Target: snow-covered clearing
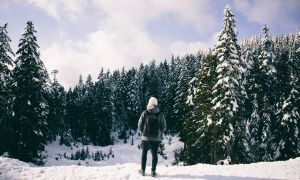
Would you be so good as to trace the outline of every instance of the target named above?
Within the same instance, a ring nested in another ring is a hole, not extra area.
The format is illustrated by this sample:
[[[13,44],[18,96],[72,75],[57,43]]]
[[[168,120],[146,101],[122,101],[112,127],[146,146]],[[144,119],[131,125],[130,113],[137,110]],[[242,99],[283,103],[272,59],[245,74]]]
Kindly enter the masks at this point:
[[[218,179],[233,180],[241,179],[242,180],[282,179],[300,179],[300,158],[282,162],[259,163],[244,165],[231,165],[227,166],[198,164],[193,166],[175,166],[169,167],[159,164],[157,169],[158,173],[157,179],[203,179],[214,180]],[[10,179],[14,180],[23,179],[33,180],[37,179],[66,180],[76,180],[87,179],[92,180],[96,179],[100,180],[109,179],[115,180],[120,179],[153,179],[150,175],[150,166],[147,166],[146,175],[145,177],[140,176],[137,172],[140,166],[138,163],[128,163],[95,167],[71,165],[69,166],[33,167],[26,163],[24,163],[14,159],[0,157],[0,179]]]
[[[56,141],[46,147],[48,157],[45,167],[39,167],[31,164],[25,163],[15,159],[0,157],[0,180],[17,180],[21,179],[36,180],[81,180],[83,179],[96,180],[113,179],[111,180],[124,179],[154,179],[150,176],[151,162],[151,157],[149,151],[146,173],[145,177],[140,176],[137,172],[140,167],[140,161],[141,151],[138,147],[139,141],[139,137],[135,135],[134,140],[134,146],[131,145],[131,140],[129,139],[127,145],[120,141],[111,147],[114,157],[107,158],[103,161],[95,161],[90,159],[85,161],[73,160],[69,160],[62,158],[55,159],[56,154],[64,154],[65,151],[68,156],[82,148],[81,145],[72,148],[58,145],[58,141]],[[203,179],[214,180],[218,179],[233,180],[241,179],[242,180],[280,179],[300,179],[300,158],[279,162],[266,162],[243,165],[231,165],[227,166],[199,164],[192,166],[170,166],[174,160],[173,151],[182,146],[177,137],[173,137],[170,141],[167,136],[164,140],[165,148],[164,152],[169,159],[164,159],[160,155],[157,170],[158,175],[156,179]],[[109,152],[110,147],[89,146],[90,153],[94,153],[99,150],[105,153]],[[79,161],[81,165],[77,165]]]
[[[68,147],[63,145],[59,145],[59,139],[50,144],[45,147],[48,156],[45,166],[57,166],[72,165],[76,165],[80,164],[86,166],[101,166],[114,165],[128,163],[140,163],[141,157],[141,149],[138,148],[141,142],[141,137],[136,133],[128,139],[125,145],[123,139],[117,139],[117,133],[113,135],[117,140],[115,141],[114,145],[110,146],[102,147],[98,146],[77,144],[76,146]],[[168,159],[164,159],[160,154],[158,157],[158,164],[161,164],[165,166],[171,166],[175,159],[174,152],[183,148],[183,143],[180,141],[178,136],[163,136],[164,151],[163,152]],[[66,156],[70,157],[72,153],[75,154],[79,150],[86,149],[88,146],[89,154],[96,153],[97,151],[101,151],[104,154],[108,155],[111,148],[113,156],[108,157],[104,157],[104,160],[99,161],[95,161],[91,158],[83,161],[79,160],[69,160],[63,157],[64,153],[66,153]],[[148,159],[152,160],[151,159],[151,154],[149,150],[148,155]],[[151,165],[151,161],[147,161],[147,165]],[[133,146],[132,143],[132,137],[133,139]],[[61,156],[61,158],[55,159]]]

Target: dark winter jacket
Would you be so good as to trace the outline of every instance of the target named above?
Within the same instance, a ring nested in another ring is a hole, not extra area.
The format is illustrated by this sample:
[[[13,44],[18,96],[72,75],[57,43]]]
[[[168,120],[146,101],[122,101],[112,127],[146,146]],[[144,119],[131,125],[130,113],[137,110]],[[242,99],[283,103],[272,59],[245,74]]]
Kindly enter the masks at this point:
[[[156,105],[154,108],[145,110],[141,115],[138,123],[138,127],[141,132],[143,132],[144,127],[146,118],[147,118],[148,113],[158,114],[159,122],[160,127],[159,128],[158,135],[155,137],[149,137],[142,135],[142,140],[145,141],[159,141],[163,140],[161,138],[162,134],[166,129],[166,121],[163,115],[160,111],[160,110]]]

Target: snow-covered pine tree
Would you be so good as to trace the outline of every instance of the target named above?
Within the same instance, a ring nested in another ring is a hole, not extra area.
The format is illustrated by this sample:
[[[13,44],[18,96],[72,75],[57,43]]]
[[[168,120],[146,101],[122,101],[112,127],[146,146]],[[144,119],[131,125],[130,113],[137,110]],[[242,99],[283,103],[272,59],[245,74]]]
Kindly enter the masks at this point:
[[[276,71],[276,80],[275,84],[276,88],[276,92],[275,96],[276,98],[275,103],[275,107],[276,115],[277,115],[274,128],[277,128],[271,132],[274,140],[273,139],[274,149],[274,160],[281,156],[279,149],[281,139],[282,137],[280,134],[280,124],[279,119],[282,114],[279,113],[284,103],[284,101],[288,98],[290,90],[291,90],[290,81],[290,69],[288,64],[290,51],[291,47],[290,47],[292,44],[289,39],[292,37],[288,36],[285,36],[282,35],[278,36],[274,36],[272,37],[273,45],[273,51],[275,55],[274,64]]]
[[[242,97],[245,97],[246,93],[242,83],[243,75],[243,65],[240,58],[240,48],[237,42],[237,37],[235,27],[235,20],[233,15],[229,6],[227,5],[224,11],[224,20],[223,29],[219,36],[219,40],[214,50],[214,54],[218,60],[216,70],[217,76],[216,83],[213,87],[213,97],[212,102],[213,106],[212,109],[214,114],[213,119],[213,126],[215,126],[215,139],[217,149],[215,149],[215,160],[224,159],[230,155],[235,162],[239,162],[236,150],[243,150],[243,144],[238,144],[240,145],[239,149],[231,149],[235,144],[240,132],[236,130],[242,129],[243,123],[240,115],[242,106],[244,101]]]
[[[112,126],[113,124],[112,130],[121,133],[121,131],[125,129],[125,102],[126,92],[126,88],[123,81],[125,77],[125,72],[124,67],[121,74],[119,70],[114,71],[111,77],[110,78],[111,89],[112,97],[112,122],[113,120]]]
[[[77,97],[76,102],[77,100],[77,106],[78,110],[77,113],[78,117],[77,126],[79,141],[83,143],[84,145],[88,145],[89,143],[89,138],[87,132],[87,120],[86,111],[86,107],[87,91],[87,86],[86,88],[84,81],[83,83],[83,78],[81,74],[79,78],[79,83],[75,86],[74,91],[78,92],[77,93]]]
[[[298,49],[296,51],[295,55],[296,63],[297,61],[299,65],[300,63],[300,44],[299,46],[300,42],[300,30],[297,34],[297,41],[298,47],[297,45]],[[297,79],[295,79],[296,83],[296,87],[298,91],[299,94],[300,92],[300,70],[298,65],[297,74]],[[300,99],[298,98],[296,105],[296,107],[300,107]],[[300,130],[300,125],[299,120],[297,126],[298,126],[298,130]],[[298,152],[300,152],[300,144],[298,147]],[[300,138],[300,133],[298,133],[298,137]]]
[[[162,62],[161,62],[158,67],[157,69],[158,73],[158,77],[159,97],[159,104],[163,105],[161,107],[160,105],[160,110],[165,113],[167,108],[167,92],[169,85],[170,87],[170,81],[169,83],[168,79],[170,72],[169,66],[166,60]]]
[[[123,128],[119,130],[123,131],[127,131],[129,129],[128,118],[127,108],[128,104],[127,97],[127,92],[129,91],[127,86],[129,81],[127,79],[126,73],[127,75],[127,73],[124,67],[123,66],[121,73],[118,85],[118,102],[119,106],[117,106],[118,111],[119,120],[122,124]]]
[[[121,122],[119,121],[117,109],[119,107],[118,103],[119,103],[117,95],[119,90],[118,86],[120,79],[120,71],[118,70],[114,70],[112,74],[110,80],[112,96],[112,131],[117,131],[121,126]]]
[[[13,134],[12,135],[11,146],[8,153],[13,157],[28,162],[41,163],[41,153],[44,149],[44,145],[46,144],[47,136],[47,123],[46,121],[48,113],[48,105],[45,99],[46,94],[49,92],[50,81],[46,70],[43,63],[40,58],[37,41],[35,34],[36,32],[32,22],[28,21],[23,35],[18,46],[16,65],[13,71],[13,77],[14,81],[13,85],[14,95],[15,96],[13,108],[14,114],[12,125]]]
[[[112,118],[111,109],[112,111],[111,105],[112,105],[111,101],[112,99],[109,81],[109,72],[105,73],[104,74],[103,68],[102,68],[98,77],[98,81],[95,84],[95,92],[96,92],[95,96],[96,100],[95,105],[95,121],[97,124],[93,125],[97,127],[96,140],[94,144],[103,146],[111,144],[111,140],[110,136],[112,124]]]
[[[9,123],[12,117],[12,98],[13,98],[11,89],[12,75],[10,68],[14,65],[14,63],[11,57],[11,56],[15,56],[9,44],[12,40],[8,37],[8,33],[6,29],[7,28],[7,24],[3,25],[5,26],[0,26],[0,105],[0,127],[2,127],[0,130],[0,155],[4,154],[2,153],[6,151],[7,151],[7,146],[9,142],[8,140],[9,138],[9,131],[10,127]]]
[[[60,84],[56,78],[55,77],[51,85],[51,87],[52,91],[50,93],[48,97],[49,113],[47,121],[48,127],[48,141],[53,142],[51,141],[56,140],[56,136],[61,135],[63,135],[62,134],[64,130],[64,122],[65,104],[66,106],[65,100],[66,96],[65,98],[66,93],[63,86]]]
[[[171,69],[173,65],[175,65],[174,71],[172,75],[177,77],[174,78],[175,82],[171,85],[175,87],[175,95],[172,106],[173,110],[172,111],[172,121],[175,123],[171,125],[173,125],[175,132],[180,133],[181,130],[183,130],[182,127],[184,121],[188,114],[192,109],[193,107],[189,105],[188,101],[189,91],[189,83],[193,78],[197,76],[198,71],[199,67],[199,63],[195,63],[197,59],[192,55],[188,55],[180,59],[176,59],[175,63],[176,64],[171,64]],[[184,136],[183,131],[180,136],[184,142]]]
[[[91,142],[94,144],[95,144],[96,138],[97,129],[96,122],[94,122],[95,118],[95,113],[94,115],[95,109],[95,101],[98,99],[95,99],[95,88],[94,83],[90,74],[89,74],[85,83],[86,91],[85,90],[84,108],[86,123],[86,133],[89,140]]]
[[[193,55],[187,55],[184,59],[184,63],[188,71],[186,72],[188,81],[186,83],[188,84],[188,88],[186,93],[187,97],[185,99],[186,114],[184,114],[182,124],[189,119],[193,119],[195,118],[194,109],[196,104],[195,103],[195,99],[198,83],[198,81],[200,66],[201,57],[200,52],[197,56],[197,58]],[[183,125],[181,125],[182,127],[180,131],[180,136],[182,141],[186,142],[190,137],[188,136],[187,135]]]
[[[146,95],[148,79],[147,73],[148,69],[148,65],[141,64],[137,73],[137,75],[139,87],[138,93],[139,97],[139,106],[140,106],[142,111],[145,110],[147,103],[148,99],[147,98],[147,93]]]
[[[85,87],[83,81],[82,75],[80,75],[78,84],[77,84],[73,90],[72,94],[74,99],[73,99],[76,111],[74,113],[74,117],[71,122],[70,120],[73,138],[77,141],[81,142],[85,144],[87,143],[85,137],[86,139],[86,122],[84,109],[84,105]]]
[[[149,68],[147,74],[148,79],[146,87],[147,89],[147,97],[146,95],[147,101],[152,96],[153,96],[159,99],[159,89],[158,74],[155,60],[152,60],[149,64]]]
[[[261,113],[261,117],[260,124],[261,135],[259,143],[260,150],[258,151],[260,155],[260,159],[264,161],[269,161],[273,160],[274,156],[275,147],[274,141],[275,135],[273,131],[276,130],[276,116],[275,112],[276,92],[275,86],[276,76],[276,70],[274,65],[275,57],[273,47],[273,43],[269,34],[269,28],[265,25],[263,29],[263,33],[261,39],[261,52],[258,58],[259,59],[260,79],[261,90],[257,98],[262,101],[261,110],[260,108]]]
[[[70,88],[66,94],[66,102],[65,115],[64,120],[65,118],[65,128],[64,132],[70,132],[71,132],[72,140],[74,136],[74,122],[76,121],[77,117],[76,112],[77,114],[77,105],[75,100],[77,96],[76,95],[74,91]],[[70,131],[69,130],[70,128]]]
[[[173,109],[175,125],[174,127],[175,127],[176,132],[180,132],[182,129],[182,125],[184,121],[184,119],[189,111],[189,105],[185,102],[187,101],[189,85],[188,83],[190,80],[188,76],[188,68],[186,65],[185,60],[181,59],[180,63],[178,64],[180,69],[177,84],[175,91],[176,91],[176,95],[174,100]]]
[[[245,44],[245,53],[243,58],[245,59],[247,66],[244,84],[247,91],[248,98],[245,101],[245,108],[244,116],[246,120],[246,136],[248,149],[250,157],[252,160],[252,162],[256,162],[259,160],[257,152],[260,146],[259,141],[262,132],[260,130],[261,114],[260,110],[261,110],[262,101],[259,97],[259,94],[261,94],[262,88],[260,82],[260,73],[258,57],[259,53],[258,46],[252,46],[257,43],[257,39],[253,38],[249,43]]]
[[[138,106],[139,101],[138,96],[138,92],[137,75],[137,71],[135,68],[131,68],[127,73],[126,75],[127,79],[126,87],[128,87],[127,90],[127,98],[126,96],[127,102],[126,101],[127,106],[127,110],[128,124],[130,129],[136,129],[139,117],[141,111],[139,107]]]
[[[166,98],[165,111],[164,110],[166,121],[168,126],[168,130],[175,131],[176,123],[176,117],[175,119],[176,114],[173,112],[177,112],[176,111],[173,106],[174,106],[175,102],[176,92],[177,84],[179,76],[179,71],[180,73],[178,66],[180,60],[179,57],[175,58],[172,54],[170,65],[170,73],[169,73],[167,81],[169,82],[168,85],[165,86],[167,92],[166,93]]]
[[[187,56],[186,62],[189,70],[188,72],[189,80],[188,84],[189,84],[187,100],[186,103],[191,106],[193,106],[195,105],[193,101],[194,101],[196,94],[197,87],[198,81],[199,73],[201,58],[201,56],[199,52],[196,57],[192,55]]]
[[[189,113],[189,117],[185,120],[184,125],[184,130],[186,138],[186,148],[184,152],[184,156],[185,162],[189,164],[204,163],[215,163],[213,156],[212,151],[213,153],[214,143],[212,131],[212,116],[211,111],[212,103],[211,105],[212,95],[212,87],[214,80],[214,72],[215,67],[212,67],[213,63],[212,64],[213,58],[210,51],[203,59],[200,70],[199,80],[199,84],[197,87],[196,96],[194,100],[195,108]]]
[[[279,107],[277,113],[277,118],[279,125],[279,133],[277,138],[279,147],[276,149],[275,158],[277,160],[286,160],[292,158],[298,157],[300,152],[299,151],[300,141],[299,134],[299,128],[300,110],[299,101],[300,97],[299,92],[300,89],[299,84],[299,78],[300,74],[299,67],[300,59],[299,52],[296,51],[300,47],[300,43],[296,36],[291,36],[288,43],[283,47],[280,48],[280,50],[289,50],[283,52],[280,57],[279,62],[277,67],[278,71],[278,79],[280,83],[279,88],[283,90],[280,93],[280,97]]]

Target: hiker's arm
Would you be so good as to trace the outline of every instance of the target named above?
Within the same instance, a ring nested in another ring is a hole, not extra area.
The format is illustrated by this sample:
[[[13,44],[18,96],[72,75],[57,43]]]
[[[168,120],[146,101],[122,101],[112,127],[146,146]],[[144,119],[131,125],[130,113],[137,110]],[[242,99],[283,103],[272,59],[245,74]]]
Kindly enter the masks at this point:
[[[140,117],[138,123],[138,130],[142,132],[143,131],[144,123],[144,112],[143,112]]]
[[[163,115],[161,117],[161,132],[164,133],[166,129],[166,121]]]

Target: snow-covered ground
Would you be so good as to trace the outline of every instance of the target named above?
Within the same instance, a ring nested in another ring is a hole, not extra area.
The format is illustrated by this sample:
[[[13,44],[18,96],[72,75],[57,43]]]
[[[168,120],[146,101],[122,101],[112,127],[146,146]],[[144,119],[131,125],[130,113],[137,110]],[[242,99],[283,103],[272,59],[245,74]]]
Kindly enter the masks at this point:
[[[120,164],[129,163],[140,163],[141,157],[141,150],[138,146],[140,145],[141,141],[141,137],[136,134],[133,137],[133,146],[132,143],[132,136],[128,139],[126,144],[124,144],[124,140],[119,139],[111,146],[102,147],[90,145],[86,146],[87,145],[77,144],[75,148],[75,146],[70,147],[59,145],[59,139],[48,145],[45,148],[48,157],[47,157],[45,166],[57,166],[72,165],[76,165],[80,164],[86,166],[103,166]],[[183,143],[179,141],[179,136],[164,136],[163,140],[164,148],[164,153],[167,158],[168,159],[164,159],[160,154],[158,157],[158,164],[167,166],[171,166],[175,159],[174,155],[174,151],[177,151],[183,148]],[[84,149],[86,150],[88,146],[89,154],[95,153],[100,150],[104,154],[109,155],[110,148],[114,157],[110,156],[109,158],[105,157],[104,156],[104,160],[99,161],[95,161],[91,158],[83,161],[81,160],[69,160],[63,157],[64,153],[66,153],[66,156],[70,157],[73,152],[74,155],[76,151]],[[148,159],[150,159],[146,164],[151,165],[151,152],[149,150],[148,155]],[[114,136],[117,137],[117,135]]]
[[[58,145],[58,141],[56,141],[46,147],[48,157],[45,167],[38,167],[34,165],[22,162],[15,159],[0,157],[0,180],[20,180],[18,179],[39,180],[81,180],[83,179],[96,180],[113,179],[111,180],[124,179],[154,179],[150,176],[151,162],[150,151],[149,153],[145,178],[136,173],[140,167],[140,161],[141,151],[138,147],[139,141],[139,137],[135,134],[134,141],[134,146],[131,145],[131,140],[129,139],[127,145],[120,141],[110,147],[89,146],[89,150],[91,154],[100,150],[104,153],[108,153],[111,148],[115,158],[106,158],[102,161],[95,161],[88,159],[83,161],[75,160],[68,160],[62,157],[55,159],[60,154],[66,153],[67,157],[78,150],[82,149],[81,145],[72,148]],[[192,166],[170,166],[174,160],[174,155],[173,151],[179,149],[183,144],[174,136],[169,142],[169,137],[164,138],[165,148],[164,152],[168,158],[164,159],[160,155],[157,170],[158,175],[156,179],[203,179],[214,180],[218,179],[233,180],[239,179],[244,180],[280,179],[300,179],[300,158],[279,162],[266,162],[243,165],[231,165],[227,166],[199,164]],[[77,165],[79,161],[81,165]]]
[[[138,163],[128,163],[103,166],[80,166],[76,165],[62,166],[34,167],[26,163],[21,162],[15,159],[6,158],[0,157],[0,180],[7,180],[5,179],[14,180],[24,179],[33,180],[48,180],[80,180],[84,179],[95,180],[101,180],[110,179],[114,180],[123,179],[130,179],[134,180],[139,179],[152,179],[149,172],[150,166],[147,166],[146,175],[145,177],[140,176],[137,172],[140,166]],[[198,164],[193,166],[176,166],[166,167],[165,165],[159,164],[157,169],[158,173],[157,179],[202,179],[215,180],[219,179],[232,180],[251,180],[274,179],[291,179],[293,180],[300,179],[300,158],[279,162],[259,163],[244,165],[231,165],[227,166]]]

